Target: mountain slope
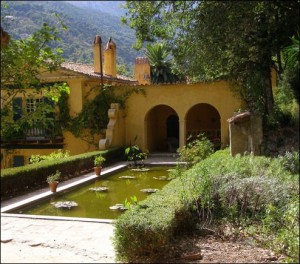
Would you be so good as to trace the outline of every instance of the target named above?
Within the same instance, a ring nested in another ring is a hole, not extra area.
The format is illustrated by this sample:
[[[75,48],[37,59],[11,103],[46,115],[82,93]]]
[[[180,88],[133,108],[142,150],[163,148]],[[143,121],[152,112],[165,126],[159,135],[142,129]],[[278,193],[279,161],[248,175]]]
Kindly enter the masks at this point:
[[[124,63],[131,68],[135,58],[139,54],[131,47],[135,40],[134,31],[127,27],[120,24],[120,18],[97,10],[93,10],[77,7],[65,2],[55,1],[7,1],[8,9],[2,11],[2,16],[7,15],[12,16],[9,27],[5,28],[13,38],[23,38],[40,28],[44,21],[52,25],[58,22],[53,13],[58,13],[64,24],[68,27],[68,31],[63,31],[60,35],[62,41],[59,45],[64,51],[63,56],[68,61],[84,63],[93,63],[93,40],[95,35],[100,35],[104,46],[111,36],[117,47],[117,63]]]
[[[125,15],[125,10],[121,8],[121,5],[125,3],[125,1],[64,1],[78,7],[86,9],[90,9],[99,10],[99,11],[120,17],[120,16]]]

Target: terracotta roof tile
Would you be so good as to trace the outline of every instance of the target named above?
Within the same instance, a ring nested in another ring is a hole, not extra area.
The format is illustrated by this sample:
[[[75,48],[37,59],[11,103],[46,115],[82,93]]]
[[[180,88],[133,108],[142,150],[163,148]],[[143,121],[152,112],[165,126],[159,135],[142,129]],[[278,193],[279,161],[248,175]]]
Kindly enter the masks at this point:
[[[100,78],[101,78],[101,74],[97,73],[94,72],[94,66],[92,65],[78,63],[68,62],[64,62],[61,64],[61,68],[64,69],[69,70],[86,75],[93,77]],[[137,81],[133,79],[125,76],[117,75],[117,78],[113,78],[112,76],[103,74],[103,78],[107,80],[108,79],[114,80],[117,81],[126,81],[135,82]]]

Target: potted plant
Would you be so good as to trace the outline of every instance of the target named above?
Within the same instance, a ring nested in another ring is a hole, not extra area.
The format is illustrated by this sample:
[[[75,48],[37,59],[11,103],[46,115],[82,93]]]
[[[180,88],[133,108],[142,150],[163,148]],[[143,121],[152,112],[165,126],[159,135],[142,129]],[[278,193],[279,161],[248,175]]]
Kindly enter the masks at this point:
[[[50,189],[50,191],[54,193],[55,191],[56,193],[57,185],[58,185],[61,173],[61,172],[57,170],[56,172],[52,174],[47,177],[47,181],[49,185]]]
[[[106,161],[105,156],[104,158],[101,154],[97,156],[94,159],[94,170],[96,175],[99,176],[101,174],[102,164]]]
[[[127,161],[133,162],[133,167],[137,168],[142,167],[144,167],[144,161],[147,157],[148,155],[148,151],[143,152],[139,147],[138,145],[131,145],[125,149],[125,154],[127,158]],[[131,164],[130,167],[132,166]]]

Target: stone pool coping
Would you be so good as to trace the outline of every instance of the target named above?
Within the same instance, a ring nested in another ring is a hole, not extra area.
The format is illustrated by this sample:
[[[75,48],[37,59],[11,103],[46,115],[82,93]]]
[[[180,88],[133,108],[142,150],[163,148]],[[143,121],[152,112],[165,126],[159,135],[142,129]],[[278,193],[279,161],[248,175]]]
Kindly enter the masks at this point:
[[[52,216],[19,214],[14,214],[10,212],[18,209],[35,203],[38,201],[44,200],[56,195],[75,188],[76,187],[84,184],[99,178],[100,177],[107,177],[111,174],[124,169],[127,168],[128,164],[127,162],[120,162],[114,164],[107,168],[103,168],[100,176],[95,175],[94,172],[87,173],[83,175],[77,177],[60,183],[55,194],[51,192],[48,187],[39,190],[22,196],[17,197],[1,202],[1,217],[11,216],[15,217],[24,218],[57,220],[76,221],[92,222],[105,223],[113,223],[115,219],[103,219],[91,218],[69,217]],[[165,159],[161,157],[147,159],[145,162],[145,166],[174,166],[179,163],[171,159]]]

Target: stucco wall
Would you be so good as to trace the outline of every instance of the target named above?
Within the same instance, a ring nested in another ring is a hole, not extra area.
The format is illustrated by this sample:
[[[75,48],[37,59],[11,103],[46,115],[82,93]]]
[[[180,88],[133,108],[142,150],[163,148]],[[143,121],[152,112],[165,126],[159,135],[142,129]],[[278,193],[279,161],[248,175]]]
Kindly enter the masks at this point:
[[[78,78],[73,78],[75,79],[68,80],[67,82],[70,88],[70,93],[68,101],[69,105],[70,115],[73,117],[77,114],[82,110],[83,102],[83,96],[82,79]]]
[[[97,136],[92,140],[96,145],[89,144],[88,142],[80,138],[74,136],[72,133],[68,132],[64,132],[64,144],[65,142],[64,148],[65,150],[69,150],[71,155],[74,155],[83,153],[96,150],[98,149],[97,144],[98,143],[100,139],[100,135]],[[89,133],[85,132],[87,133],[83,133],[84,135],[85,136],[91,140],[91,137],[89,137]]]
[[[59,150],[55,148],[49,149],[36,149],[32,148],[34,149],[1,149],[1,152],[3,156],[3,160],[1,162],[1,168],[8,168],[13,166],[13,157],[16,156],[24,156],[24,164],[29,164],[29,160],[32,155],[49,155],[54,152],[58,151]]]
[[[192,107],[201,103],[209,104],[217,110],[220,116],[221,136],[222,146],[229,145],[229,131],[227,119],[231,117],[234,111],[242,107],[241,100],[233,95],[230,90],[227,82],[219,81],[221,82],[193,84],[189,85],[185,84],[161,85],[150,85],[140,86],[145,90],[146,95],[133,93],[128,100],[126,109],[118,114],[120,119],[115,128],[116,132],[113,139],[113,146],[118,145],[128,145],[131,143],[138,144],[143,150],[156,151],[156,150],[163,151],[166,146],[166,124],[164,121],[170,115],[178,115],[179,121],[179,146],[183,146],[186,142],[187,114]],[[71,89],[69,99],[70,115],[74,116],[82,110],[84,97],[86,96],[90,99],[94,96],[94,92],[88,93],[93,85],[85,84],[85,79],[76,77],[67,81]],[[79,138],[74,137],[70,132],[64,132],[64,149],[70,151],[72,156],[73,155],[98,149],[98,145],[91,145]],[[28,158],[31,154],[49,154],[55,150],[46,149],[48,150],[36,150],[32,152],[29,150],[23,150],[17,155],[23,155]],[[97,144],[101,136],[93,141]],[[135,136],[138,139],[134,142]]]

